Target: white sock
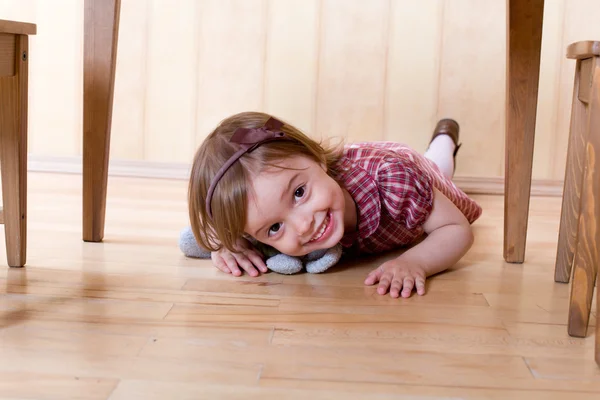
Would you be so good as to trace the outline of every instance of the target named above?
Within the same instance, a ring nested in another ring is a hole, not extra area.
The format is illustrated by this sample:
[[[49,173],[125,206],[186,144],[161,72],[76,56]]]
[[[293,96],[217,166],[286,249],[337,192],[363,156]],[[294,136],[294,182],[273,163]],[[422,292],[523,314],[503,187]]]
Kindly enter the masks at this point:
[[[444,134],[436,137],[430,144],[424,155],[428,159],[432,160],[449,179],[452,179],[454,172],[454,161],[453,154],[456,147],[451,137]]]

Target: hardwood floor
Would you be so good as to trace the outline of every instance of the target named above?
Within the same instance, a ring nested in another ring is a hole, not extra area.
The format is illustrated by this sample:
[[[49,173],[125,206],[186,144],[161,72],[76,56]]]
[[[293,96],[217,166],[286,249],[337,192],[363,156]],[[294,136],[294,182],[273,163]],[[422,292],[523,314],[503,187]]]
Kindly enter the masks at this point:
[[[600,371],[594,361],[595,306],[587,339],[569,338],[566,328],[569,286],[553,282],[561,198],[532,198],[526,263],[521,265],[507,264],[502,260],[503,198],[499,196],[477,196],[485,214],[475,225],[476,244],[466,257],[450,271],[428,280],[427,296],[400,300],[378,295],[373,287],[362,286],[363,279],[384,257],[349,261],[322,275],[299,274],[294,276],[270,275],[236,278],[220,273],[207,261],[184,258],[177,247],[178,232],[186,223],[186,182],[110,177],[109,182],[105,243],[84,243],[81,239],[81,175],[29,174],[28,259],[25,269],[7,269],[4,245],[1,249],[0,288],[0,399],[309,399],[565,399],[599,399]]]

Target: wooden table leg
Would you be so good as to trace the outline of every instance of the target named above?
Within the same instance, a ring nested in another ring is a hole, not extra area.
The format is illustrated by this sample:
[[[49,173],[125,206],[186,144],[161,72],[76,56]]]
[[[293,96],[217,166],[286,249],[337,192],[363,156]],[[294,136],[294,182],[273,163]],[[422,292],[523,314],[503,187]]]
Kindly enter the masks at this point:
[[[84,19],[84,70],[83,135],[83,240],[97,242],[102,241],[104,234],[108,167],[114,86],[120,10],[120,0],[85,0]]]
[[[507,72],[507,85],[505,171],[505,215],[504,238],[504,257],[507,262],[520,263],[524,261],[527,230],[533,154],[536,118],[539,76],[544,0],[507,0],[508,9]]]
[[[4,208],[1,213],[5,229],[5,238],[8,266],[13,267],[23,267],[26,262],[27,222],[27,144],[28,100],[28,35],[22,35],[0,34],[0,39],[6,44],[8,40],[12,41],[12,57],[10,61],[14,61],[15,70],[6,76],[6,71],[0,71],[0,167],[2,178],[2,200]],[[5,53],[7,48],[2,48]]]
[[[600,309],[600,282],[597,282],[596,285],[596,324],[595,347],[595,358],[596,362],[600,367],[600,324],[599,320],[598,313]]]

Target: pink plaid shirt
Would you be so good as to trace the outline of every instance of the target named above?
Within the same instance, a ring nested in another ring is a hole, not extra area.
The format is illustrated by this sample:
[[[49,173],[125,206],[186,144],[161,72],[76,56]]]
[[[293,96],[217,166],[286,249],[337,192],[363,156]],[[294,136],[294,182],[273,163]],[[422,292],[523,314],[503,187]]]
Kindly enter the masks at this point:
[[[346,145],[345,156],[339,162],[341,173],[339,181],[349,192],[356,203],[358,215],[358,230],[343,236],[341,243],[346,248],[351,247],[361,253],[376,253],[408,245],[419,239],[424,234],[423,225],[429,216],[433,206],[433,188],[437,189],[450,199],[472,224],[482,213],[481,207],[458,188],[450,179],[446,178],[436,165],[431,161],[405,145],[392,142],[364,142]]]

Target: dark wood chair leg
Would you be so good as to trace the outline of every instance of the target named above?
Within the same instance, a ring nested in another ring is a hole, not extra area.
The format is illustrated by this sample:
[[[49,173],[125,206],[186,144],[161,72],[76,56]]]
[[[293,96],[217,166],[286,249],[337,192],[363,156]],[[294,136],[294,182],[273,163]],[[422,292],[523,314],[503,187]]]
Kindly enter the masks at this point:
[[[11,35],[15,43],[15,55],[16,61],[14,75],[0,77],[0,159],[1,165],[3,206],[2,217],[5,228],[7,259],[9,267],[23,267],[26,261],[27,225],[27,123],[28,101],[28,35]]]
[[[507,107],[505,164],[505,196],[504,257],[507,262],[520,263],[524,262],[529,209],[529,203],[536,118],[544,2],[543,0],[508,0],[509,31],[507,47],[508,54],[507,65]]]
[[[574,254],[577,243],[577,237],[581,198],[581,194],[586,158],[586,146],[589,132],[586,117],[588,108],[586,99],[580,100],[579,95],[579,89],[580,81],[589,82],[593,59],[589,58],[585,60],[577,60],[574,84],[569,143],[568,147],[561,214],[555,269],[555,282],[568,283],[571,276]]]
[[[600,284],[597,283],[596,288],[596,310],[597,308],[596,315],[596,324],[595,347],[595,358],[596,362],[600,367],[600,324],[599,320],[598,313],[600,310]]]
[[[589,133],[586,148],[586,163],[581,198],[581,206],[577,238],[577,244],[573,266],[573,279],[570,299],[568,329],[569,335],[579,337],[587,336],[587,331],[598,267],[600,246],[600,104],[600,57],[594,57],[592,62],[591,75],[592,79],[581,76],[581,82],[592,82],[584,92],[580,87],[579,98],[588,101],[588,115],[584,123]]]
[[[108,166],[116,60],[120,9],[120,0],[85,0],[84,23],[84,60],[83,143],[83,241],[102,242],[104,233],[107,187]]]

